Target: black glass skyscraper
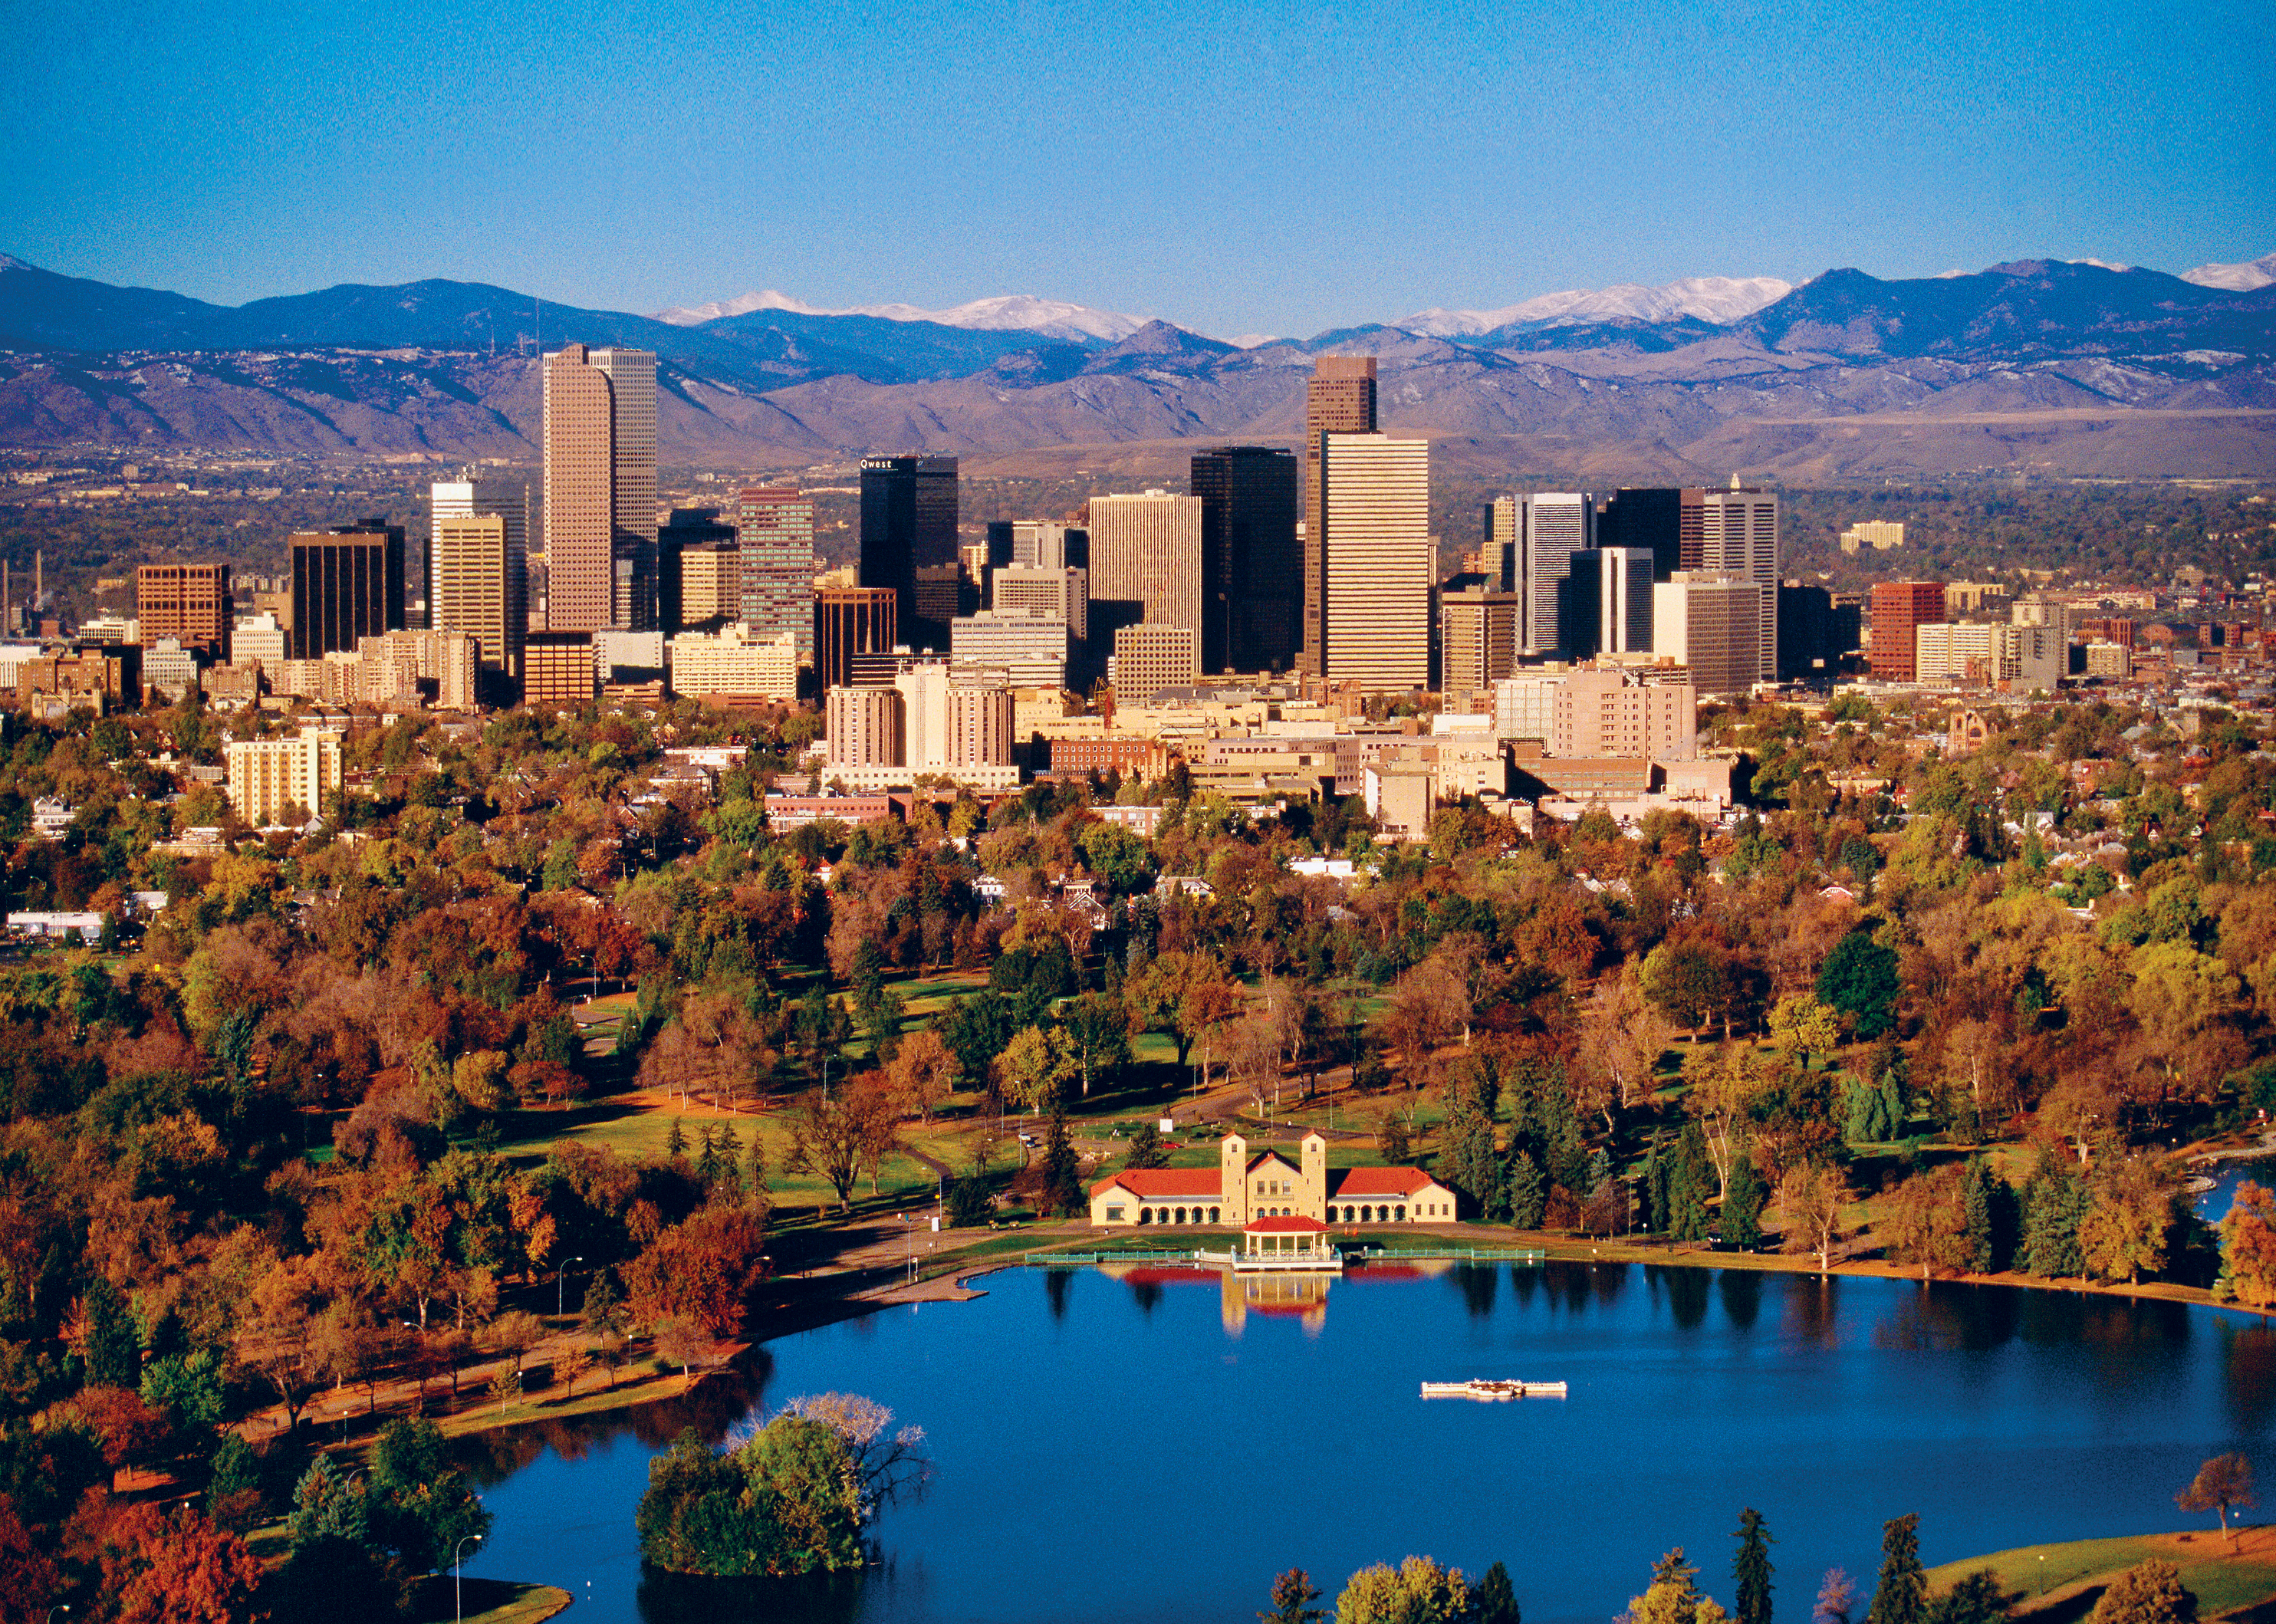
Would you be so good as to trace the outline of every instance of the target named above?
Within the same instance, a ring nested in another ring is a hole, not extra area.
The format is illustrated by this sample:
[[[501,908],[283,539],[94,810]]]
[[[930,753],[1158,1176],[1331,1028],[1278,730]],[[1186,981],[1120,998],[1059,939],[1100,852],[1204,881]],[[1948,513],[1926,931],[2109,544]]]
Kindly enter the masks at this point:
[[[1643,488],[1620,487],[1608,502],[1597,527],[1597,545],[1605,548],[1628,548],[1652,551],[1654,581],[1665,582],[1676,570],[1698,568],[1702,536],[1703,490],[1694,489]]]
[[[861,586],[894,589],[903,638],[913,647],[945,649],[948,646],[948,625],[919,620],[916,599],[916,570],[958,564],[958,459],[952,457],[898,456],[864,458],[861,470],[861,500],[859,577]]]
[[[1300,501],[1298,459],[1289,450],[1260,446],[1226,446],[1195,454],[1191,465],[1191,492],[1202,499],[1202,669],[1205,672],[1286,670],[1294,666],[1301,639],[1303,552],[1296,535]]]

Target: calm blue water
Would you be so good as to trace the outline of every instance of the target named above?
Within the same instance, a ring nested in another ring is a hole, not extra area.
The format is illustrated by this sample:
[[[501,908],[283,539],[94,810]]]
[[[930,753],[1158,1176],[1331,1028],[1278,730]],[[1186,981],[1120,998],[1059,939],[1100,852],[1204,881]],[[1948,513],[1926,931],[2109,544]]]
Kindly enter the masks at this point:
[[[467,1572],[560,1583],[594,1604],[582,1620],[808,1620],[885,1624],[1250,1622],[1280,1568],[1304,1566],[1331,1598],[1354,1567],[1422,1552],[1476,1574],[1498,1559],[1509,1565],[1529,1624],[1601,1624],[1640,1590],[1658,1554],[1680,1544],[1727,1606],[1731,1535],[1742,1505],[1761,1508],[1777,1541],[1779,1617],[1803,1620],[1823,1570],[1837,1562],[1870,1590],[1884,1519],[1917,1511],[1930,1564],[2021,1544],[2180,1525],[2171,1498],[2208,1453],[2264,1446],[2276,1415],[2276,1335],[2219,1311],[2014,1289],[1620,1265],[1562,1264],[1392,1278],[1354,1271],[1301,1313],[1230,1307],[1217,1276],[1116,1279],[1100,1271],[1011,1271],[986,1277],[984,1300],[900,1309],[770,1343],[752,1379],[762,1402],[832,1389],[868,1393],[926,1429],[939,1472],[930,1496],[880,1520],[884,1567],[832,1587],[677,1582],[641,1574],[632,1520],[649,1460],[685,1417],[651,1412],[610,1437],[568,1429],[498,1446],[495,1537]],[[1420,1382],[1476,1375],[1568,1380],[1570,1399],[1491,1405],[1419,1400]],[[718,1391],[694,1420],[716,1433],[740,1413],[742,1396]]]

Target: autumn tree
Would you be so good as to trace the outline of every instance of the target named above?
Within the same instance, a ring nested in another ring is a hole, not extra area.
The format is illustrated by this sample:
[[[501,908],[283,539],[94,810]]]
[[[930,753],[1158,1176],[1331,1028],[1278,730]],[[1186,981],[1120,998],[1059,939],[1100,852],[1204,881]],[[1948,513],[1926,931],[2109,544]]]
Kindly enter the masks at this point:
[[[1842,1214],[1847,1193],[1841,1173],[1832,1167],[1800,1166],[1791,1169],[1781,1182],[1779,1201],[1785,1224],[1782,1250],[1789,1254],[1817,1256],[1822,1274],[1829,1270],[1831,1248],[1840,1234]]]
[[[1468,1590],[1460,1568],[1445,1568],[1430,1557],[1409,1555],[1395,1568],[1381,1562],[1354,1573],[1338,1598],[1335,1610],[1337,1624],[1463,1624],[1468,1605]]]
[[[893,1105],[882,1089],[865,1088],[842,1089],[833,1099],[820,1090],[809,1091],[792,1121],[792,1147],[784,1165],[789,1171],[808,1173],[823,1180],[836,1194],[842,1212],[850,1212],[850,1194],[869,1159],[882,1131],[890,1132],[893,1120]]]
[[[1683,1549],[1680,1546],[1665,1553],[1656,1565],[1652,1582],[1643,1594],[1631,1598],[1627,1608],[1616,1619],[1615,1624],[1726,1624],[1728,1616],[1718,1605],[1698,1590],[1696,1582],[1697,1569],[1687,1564]]]
[[[2109,1583],[2088,1616],[2088,1624],[2192,1624],[2196,1616],[2196,1597],[2182,1585],[2178,1567],[2168,1559],[2150,1559],[2128,1568]]]
[[[1312,1605],[1319,1599],[1321,1591],[1311,1583],[1307,1572],[1301,1568],[1293,1568],[1278,1575],[1271,1590],[1271,1611],[1258,1613],[1259,1624],[1320,1624],[1325,1614]]]
[[[2276,1193],[2249,1179],[2239,1185],[2230,1210],[2221,1222],[2222,1268],[2215,1295],[2256,1309],[2276,1308]]]
[[[1968,1229],[1965,1170],[1959,1164],[1949,1164],[1906,1180],[1886,1196],[1877,1227],[1891,1261],[1921,1268],[1923,1279],[1933,1273],[1955,1274],[1968,1271],[1975,1264],[1976,1248]]]
[[[109,1604],[105,1616],[119,1624],[235,1624],[251,1615],[262,1577],[262,1567],[236,1534],[217,1529],[190,1506],[178,1506],[170,1513],[148,1504],[134,1506],[110,1519],[97,1544],[102,1590]]]
[[[764,1229],[753,1213],[739,1206],[715,1204],[698,1209],[684,1224],[663,1230],[640,1256],[622,1267],[628,1313],[635,1322],[653,1326],[671,1319],[693,1324],[714,1337],[731,1337],[741,1328],[749,1293],[764,1275]]]
[[[2232,1507],[2249,1508],[2257,1503],[2250,1460],[2242,1453],[2229,1453],[2206,1460],[2191,1483],[2175,1497],[2178,1508],[2187,1512],[2218,1511],[2224,1535],[2229,1537],[2234,1549],[2235,1537],[2227,1526],[2227,1514]]]
[[[936,1030],[928,1027],[903,1039],[885,1068],[886,1086],[903,1115],[915,1115],[929,1125],[936,1110],[954,1090],[960,1077],[957,1059]]]

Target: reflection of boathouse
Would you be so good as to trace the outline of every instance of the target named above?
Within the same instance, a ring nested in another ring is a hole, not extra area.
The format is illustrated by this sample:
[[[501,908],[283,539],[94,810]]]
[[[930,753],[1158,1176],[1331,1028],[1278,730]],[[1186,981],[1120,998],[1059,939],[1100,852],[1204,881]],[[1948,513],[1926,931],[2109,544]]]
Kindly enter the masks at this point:
[[[1443,1277],[1457,1265],[1445,1259],[1424,1259],[1390,1264],[1377,1263],[1351,1273],[1290,1271],[1248,1271],[1220,1266],[1106,1264],[1099,1271],[1127,1285],[1149,1303],[1165,1286],[1216,1284],[1219,1290],[1222,1324],[1228,1336],[1240,1336],[1249,1316],[1295,1320],[1308,1335],[1317,1335],[1324,1327],[1330,1289],[1339,1279],[1363,1283],[1404,1282]]]
[[[1454,1192],[1418,1169],[1394,1167],[1329,1169],[1324,1139],[1315,1132],[1302,1140],[1297,1162],[1273,1148],[1250,1155],[1246,1140],[1235,1134],[1224,1138],[1216,1168],[1171,1168],[1118,1172],[1091,1185],[1091,1222],[1100,1226],[1164,1225],[1244,1227],[1263,1218],[1301,1218],[1329,1225],[1375,1225],[1451,1222],[1456,1216]]]

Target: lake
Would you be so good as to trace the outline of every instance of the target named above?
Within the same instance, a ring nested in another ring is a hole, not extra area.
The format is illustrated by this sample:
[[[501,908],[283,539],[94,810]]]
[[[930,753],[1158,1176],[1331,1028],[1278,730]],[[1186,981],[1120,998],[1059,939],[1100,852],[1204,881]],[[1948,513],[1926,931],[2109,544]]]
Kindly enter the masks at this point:
[[[1422,1552],[1471,1573],[1504,1560],[1529,1624],[1602,1624],[1642,1589],[1658,1554],[1680,1544],[1727,1607],[1733,1534],[1741,1506],[1761,1509],[1775,1538],[1777,1616],[1802,1621],[1824,1570],[1839,1563],[1869,1593],[1885,1519],[1917,1511],[1929,1564],[2019,1544],[2188,1525],[2171,1500],[2207,1454],[2262,1446],[2276,1417],[2276,1337],[2256,1321],[2219,1310],[2013,1288],[1621,1264],[1358,1269],[1326,1284],[1181,1271],[1008,1270],[982,1278],[984,1299],[900,1308],[768,1343],[738,1388],[717,1382],[694,1401],[497,1439],[484,1465],[496,1531],[467,1572],[562,1584],[592,1606],[577,1619],[674,1624],[742,1618],[854,1624],[1252,1623],[1278,1570],[1303,1566],[1331,1599],[1353,1568]],[[880,1567],[831,1583],[684,1582],[641,1573],[633,1520],[649,1458],[685,1423],[717,1437],[750,1407],[832,1389],[869,1394],[927,1431],[938,1476],[929,1497],[879,1519]],[[1492,1404],[1420,1400],[1420,1383],[1476,1376],[1569,1381],[1570,1398]]]

